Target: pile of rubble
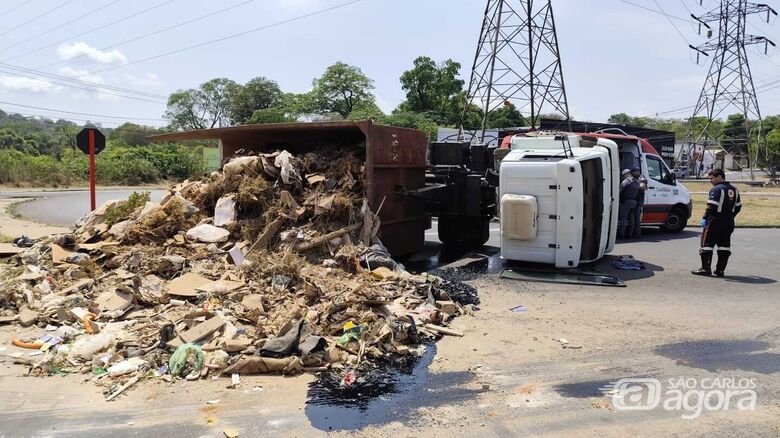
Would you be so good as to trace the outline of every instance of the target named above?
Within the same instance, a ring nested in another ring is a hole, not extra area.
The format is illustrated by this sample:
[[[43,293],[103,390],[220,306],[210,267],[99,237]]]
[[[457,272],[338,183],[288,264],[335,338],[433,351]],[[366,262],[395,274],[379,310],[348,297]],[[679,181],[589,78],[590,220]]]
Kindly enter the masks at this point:
[[[380,222],[365,200],[362,148],[296,156],[285,151],[236,157],[219,172],[173,186],[160,202],[110,201],[81,220],[72,234],[54,236],[38,242],[0,266],[0,324],[14,324],[14,345],[33,351],[4,357],[29,366],[31,376],[78,372],[92,374],[94,381],[104,386],[110,399],[142,378],[203,378],[209,373],[231,375],[273,372],[288,374],[335,369],[349,376],[364,367],[376,366],[420,354],[424,340],[461,333],[446,327],[450,319],[470,311],[475,303],[448,293],[459,289],[438,277],[411,274],[395,263],[377,238]]]

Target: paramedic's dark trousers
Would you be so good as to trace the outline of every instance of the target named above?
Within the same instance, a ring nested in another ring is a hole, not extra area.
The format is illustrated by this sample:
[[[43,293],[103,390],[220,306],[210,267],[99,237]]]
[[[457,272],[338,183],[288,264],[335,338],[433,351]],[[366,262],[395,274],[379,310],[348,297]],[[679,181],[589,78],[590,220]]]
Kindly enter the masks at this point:
[[[734,230],[734,221],[733,217],[715,217],[708,222],[702,234],[700,254],[703,268],[710,271],[714,250],[717,245],[718,258],[716,268],[716,272],[723,272],[727,266],[728,260],[731,254],[730,245],[731,236]]]
[[[637,203],[633,213],[633,221],[630,226],[627,235],[630,237],[639,238],[641,235],[641,221],[643,213],[643,203]]]
[[[630,223],[633,223],[633,219],[634,211],[637,205],[636,200],[631,199],[625,201],[621,204],[619,208],[618,225],[618,230],[617,237],[621,239],[626,238],[626,232],[631,230]]]

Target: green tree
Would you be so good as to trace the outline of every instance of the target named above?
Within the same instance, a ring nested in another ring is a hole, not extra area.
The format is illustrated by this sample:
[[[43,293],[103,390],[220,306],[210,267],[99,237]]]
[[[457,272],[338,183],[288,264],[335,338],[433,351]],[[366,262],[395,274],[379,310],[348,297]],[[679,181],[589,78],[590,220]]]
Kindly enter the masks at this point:
[[[246,124],[255,124],[278,123],[284,123],[295,122],[296,118],[286,113],[283,108],[279,108],[273,107],[274,108],[257,109],[246,122]]]
[[[167,109],[163,117],[169,120],[169,127],[174,130],[194,130],[230,126],[230,116],[229,112],[231,97],[238,89],[238,84],[231,80],[224,78],[216,78],[201,84],[198,89],[191,89],[175,92],[170,95],[167,104]]]
[[[372,92],[375,83],[358,68],[341,62],[339,62],[327,68],[323,75],[313,81],[313,89],[311,93],[313,108],[316,113],[322,114],[335,113],[346,119],[353,110],[363,104],[374,102],[375,98]]]
[[[257,77],[252,79],[242,86],[237,86],[231,94],[229,113],[230,118],[233,124],[246,124],[256,111],[261,110],[266,110],[281,104],[283,94],[279,86],[276,82],[263,77]]]
[[[526,125],[526,119],[524,118],[513,104],[506,102],[502,107],[492,111],[488,114],[487,123],[487,128],[521,127]]]
[[[633,118],[625,113],[612,114],[607,120],[607,123],[619,125],[631,125]]]
[[[161,131],[151,127],[138,125],[133,123],[127,122],[117,127],[108,135],[108,139],[119,144],[129,146],[142,146],[150,144],[146,137],[160,132]]]
[[[414,60],[413,69],[403,72],[400,78],[402,88],[406,93],[406,99],[399,107],[399,111],[409,111],[429,114],[432,119],[443,125],[459,124],[461,113],[458,109],[462,96],[464,81],[458,78],[461,65],[453,60],[449,59],[438,65],[431,57],[421,56]]]
[[[777,175],[778,167],[780,167],[780,128],[776,128],[768,133],[766,136],[764,148],[757,155],[757,165],[768,173],[772,179],[776,179]]]

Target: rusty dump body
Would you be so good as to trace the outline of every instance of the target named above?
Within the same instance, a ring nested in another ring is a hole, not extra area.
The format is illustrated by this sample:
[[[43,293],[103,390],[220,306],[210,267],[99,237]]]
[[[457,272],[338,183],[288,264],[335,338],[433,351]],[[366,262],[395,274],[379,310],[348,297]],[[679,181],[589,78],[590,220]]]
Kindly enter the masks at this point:
[[[150,141],[159,142],[194,140],[219,140],[220,157],[223,161],[234,155],[240,149],[263,152],[285,149],[294,154],[337,148],[364,147],[366,172],[365,188],[370,207],[375,211],[382,205],[380,213],[381,223],[380,236],[383,243],[393,255],[409,254],[423,248],[425,230],[430,227],[430,217],[426,214],[424,202],[420,199],[401,195],[402,192],[419,189],[425,187],[426,153],[427,142],[424,133],[417,130],[377,125],[369,121],[339,121],[328,122],[248,125],[164,134],[149,137]]]

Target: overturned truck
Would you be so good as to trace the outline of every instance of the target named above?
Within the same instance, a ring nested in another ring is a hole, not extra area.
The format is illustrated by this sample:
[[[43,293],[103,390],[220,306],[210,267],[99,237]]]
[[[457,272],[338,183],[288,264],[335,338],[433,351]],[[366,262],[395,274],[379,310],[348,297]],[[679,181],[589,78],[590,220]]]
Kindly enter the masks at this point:
[[[493,150],[485,146],[466,143],[433,143],[429,146],[423,132],[417,130],[378,125],[370,121],[339,121],[327,122],[250,125],[163,134],[149,137],[154,142],[205,140],[218,140],[221,163],[242,154],[286,150],[294,155],[358,148],[364,161],[366,179],[363,183],[371,210],[377,212],[381,221],[379,235],[392,256],[411,254],[423,248],[426,230],[431,228],[431,217],[438,217],[438,234],[441,242],[466,247],[480,247],[489,239],[489,223],[496,215],[496,189],[499,179],[494,171]]]

